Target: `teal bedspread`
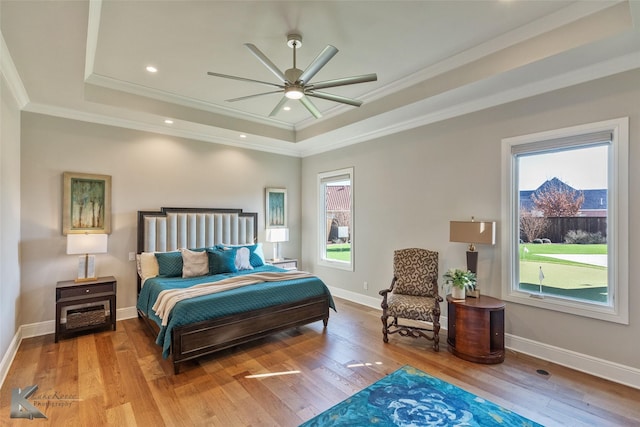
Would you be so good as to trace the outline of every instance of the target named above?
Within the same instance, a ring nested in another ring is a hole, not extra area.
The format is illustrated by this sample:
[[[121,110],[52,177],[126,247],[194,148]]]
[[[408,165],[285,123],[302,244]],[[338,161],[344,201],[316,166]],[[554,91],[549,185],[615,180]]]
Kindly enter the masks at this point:
[[[305,299],[315,296],[328,295],[330,307],[335,311],[335,305],[327,286],[317,277],[306,278],[276,282],[265,282],[198,297],[178,302],[170,314],[167,326],[162,327],[160,318],[153,312],[152,307],[161,291],[167,289],[186,288],[196,284],[210,282],[224,279],[234,275],[241,275],[269,271],[284,271],[277,267],[266,265],[251,270],[246,270],[232,274],[223,274],[183,279],[179,277],[157,277],[146,281],[138,297],[137,308],[155,321],[161,330],[155,342],[163,347],[163,357],[167,358],[170,354],[171,332],[174,327],[254,310]]]

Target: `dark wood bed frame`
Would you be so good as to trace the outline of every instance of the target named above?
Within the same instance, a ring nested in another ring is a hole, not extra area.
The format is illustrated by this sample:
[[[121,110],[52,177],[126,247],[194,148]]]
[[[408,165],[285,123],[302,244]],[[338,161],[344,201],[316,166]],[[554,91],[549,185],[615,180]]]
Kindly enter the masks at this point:
[[[326,329],[329,317],[329,296],[309,298],[293,303],[282,304],[257,310],[227,316],[177,327],[172,330],[171,345],[171,355],[175,374],[179,374],[179,364],[203,356],[231,347],[259,339],[277,332],[322,320]],[[257,213],[245,213],[240,209],[182,208],[162,208],[161,211],[138,211],[138,254],[144,251],[144,218],[150,216],[164,217],[168,212],[181,213],[236,213],[240,216],[254,216],[254,241],[257,241]],[[138,309],[138,317],[143,319],[154,335],[154,340],[161,328]],[[138,295],[141,287],[140,277],[138,277]]]

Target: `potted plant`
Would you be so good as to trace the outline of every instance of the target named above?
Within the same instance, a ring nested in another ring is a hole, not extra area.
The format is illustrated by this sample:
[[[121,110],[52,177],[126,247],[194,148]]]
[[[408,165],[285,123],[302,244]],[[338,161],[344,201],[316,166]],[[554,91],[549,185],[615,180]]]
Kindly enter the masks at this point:
[[[452,297],[456,299],[465,299],[465,290],[474,290],[476,285],[476,274],[468,270],[457,269],[451,268],[445,273],[443,277],[446,281],[447,285],[451,288]]]

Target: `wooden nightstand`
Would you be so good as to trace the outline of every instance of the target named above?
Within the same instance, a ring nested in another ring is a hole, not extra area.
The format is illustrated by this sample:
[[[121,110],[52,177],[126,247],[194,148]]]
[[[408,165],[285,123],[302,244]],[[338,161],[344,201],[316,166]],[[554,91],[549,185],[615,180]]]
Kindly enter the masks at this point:
[[[288,270],[297,270],[297,259],[283,258],[285,259],[277,260],[278,261],[270,260],[266,260],[267,264],[269,264]]]
[[[504,361],[505,354],[504,333],[504,317],[505,303],[498,299],[482,295],[477,298],[468,298],[464,300],[455,300],[449,294],[446,298],[448,306],[448,346],[451,353],[463,359],[473,362],[488,364],[500,363]]]
[[[98,278],[94,281],[78,282],[71,280],[58,282],[56,286],[56,314],[55,343],[63,336],[83,331],[111,326],[112,330],[116,331],[116,296],[117,280],[112,276]]]

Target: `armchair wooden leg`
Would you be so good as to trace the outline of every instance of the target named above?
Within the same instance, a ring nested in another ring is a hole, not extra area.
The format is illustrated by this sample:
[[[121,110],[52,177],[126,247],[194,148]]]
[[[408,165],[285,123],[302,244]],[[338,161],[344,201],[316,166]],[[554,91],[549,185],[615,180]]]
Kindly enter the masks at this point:
[[[388,343],[388,323],[387,325],[388,316],[385,314],[384,313],[381,317],[381,318],[383,325],[382,331],[383,333],[383,342]]]
[[[439,352],[439,337],[440,325],[438,321],[434,321],[433,324],[433,338],[434,342],[433,347],[434,351]]]

